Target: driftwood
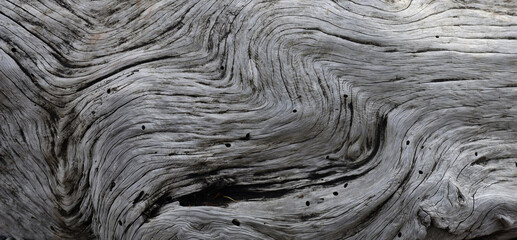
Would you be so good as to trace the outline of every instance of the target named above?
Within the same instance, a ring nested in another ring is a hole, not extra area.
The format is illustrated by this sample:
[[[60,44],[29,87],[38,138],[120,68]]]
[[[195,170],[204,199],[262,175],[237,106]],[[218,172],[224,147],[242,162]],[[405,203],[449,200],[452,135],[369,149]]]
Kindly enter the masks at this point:
[[[0,9],[0,236],[35,239],[172,239],[511,239],[517,237],[517,0],[372,0],[350,1],[280,0],[276,1],[242,0],[95,1],[77,0],[1,0]]]

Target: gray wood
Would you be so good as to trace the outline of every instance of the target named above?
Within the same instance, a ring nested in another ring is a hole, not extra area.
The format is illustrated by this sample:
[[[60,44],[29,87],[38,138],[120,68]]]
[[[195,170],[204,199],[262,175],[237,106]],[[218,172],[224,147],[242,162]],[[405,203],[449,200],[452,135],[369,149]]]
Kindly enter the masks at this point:
[[[271,1],[249,0],[162,0],[144,1],[70,0],[2,0],[0,6],[0,236],[35,239],[359,239],[511,239],[517,237],[517,15],[517,1],[459,0],[378,0],[344,1],[285,0]]]

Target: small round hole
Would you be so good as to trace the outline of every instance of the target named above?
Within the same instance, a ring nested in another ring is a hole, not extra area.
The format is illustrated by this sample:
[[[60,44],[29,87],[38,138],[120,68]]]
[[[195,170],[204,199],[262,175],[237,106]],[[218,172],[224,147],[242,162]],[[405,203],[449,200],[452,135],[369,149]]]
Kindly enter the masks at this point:
[[[344,98],[347,98],[349,96],[346,94],[344,94]]]
[[[475,152],[475,156],[478,156],[478,154],[479,153]]]
[[[107,90],[108,95],[109,94],[111,93],[111,89],[109,87]]]
[[[306,203],[306,206],[310,206],[310,201],[306,201],[305,205]]]
[[[295,109],[291,112],[296,113],[298,111]]]
[[[17,49],[15,48],[11,48],[11,50],[13,53],[17,51]]]
[[[400,238],[402,235],[400,231],[397,236]]]
[[[142,130],[145,130],[146,126],[145,128],[145,125],[143,125],[141,126]]]
[[[409,145],[410,143],[410,141],[408,139],[406,142],[406,145]]]
[[[347,188],[348,184],[349,183],[345,183],[344,186],[344,188]]]
[[[424,146],[422,144],[421,149],[424,149]]]
[[[418,173],[421,174],[423,174],[423,171],[420,170]]]
[[[329,156],[327,154],[326,159],[329,159]]]
[[[226,143],[225,145],[227,148],[231,147],[231,144],[230,143]]]
[[[339,195],[338,194],[337,190],[336,192],[333,192],[334,197],[335,196]]]
[[[435,38],[439,38],[438,34],[437,36],[436,34]]]
[[[224,66],[220,66],[220,69],[223,70],[226,68]]]
[[[122,225],[122,221],[120,219],[118,222],[119,225]]]
[[[234,225],[239,226],[240,226],[240,222],[236,219],[233,219],[232,222]]]

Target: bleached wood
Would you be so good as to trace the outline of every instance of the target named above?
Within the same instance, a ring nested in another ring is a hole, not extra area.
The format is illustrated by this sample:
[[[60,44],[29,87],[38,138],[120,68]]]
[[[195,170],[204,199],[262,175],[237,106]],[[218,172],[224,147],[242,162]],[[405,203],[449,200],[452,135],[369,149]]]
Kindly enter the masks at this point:
[[[97,0],[5,0],[0,2],[0,236],[28,239],[366,239],[511,239],[517,237],[517,11],[517,1],[375,0],[350,1],[278,0],[187,0],[119,1]]]

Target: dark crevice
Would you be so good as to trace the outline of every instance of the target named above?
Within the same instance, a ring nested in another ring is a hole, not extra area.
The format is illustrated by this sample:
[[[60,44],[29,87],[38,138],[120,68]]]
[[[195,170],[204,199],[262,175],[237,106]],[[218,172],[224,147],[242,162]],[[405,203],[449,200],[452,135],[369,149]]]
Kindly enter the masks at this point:
[[[133,204],[135,204],[142,200],[144,196],[144,191],[141,191],[135,199],[134,198]]]
[[[168,195],[170,194],[168,192],[157,199],[145,209],[142,213],[145,219],[144,222],[149,222],[149,219],[156,217],[163,206],[173,202],[174,201],[172,197]]]
[[[469,80],[473,80],[471,79],[460,78],[456,79],[446,78],[443,78],[439,79],[434,79],[430,81],[433,83],[450,82],[464,81]]]
[[[291,183],[307,179],[305,178],[298,178],[268,183],[241,185],[237,185],[232,178],[228,177],[225,178],[221,178],[216,181],[211,181],[211,183],[205,182],[209,187],[204,188],[204,190],[190,194],[191,195],[197,194],[199,198],[199,193],[205,193],[200,195],[203,196],[209,195],[213,197],[220,195],[215,198],[223,197],[227,199],[226,197],[229,197],[234,200],[240,199],[245,200],[253,200],[257,199],[264,200],[264,198],[277,198],[276,195],[280,196],[291,192],[315,185],[326,185],[326,183],[319,182],[314,184],[301,187],[290,188],[286,187],[288,189],[282,188],[280,189],[270,190],[272,185],[288,185]],[[239,196],[240,194],[250,194],[259,195],[258,199],[250,195],[246,196]],[[220,170],[216,170],[202,175],[204,176],[214,174]],[[237,195],[233,194],[232,196],[223,194],[228,192],[232,193],[238,191],[242,191],[237,193]],[[192,174],[190,175],[199,177],[199,174]],[[276,172],[271,170],[269,170],[263,172]],[[285,169],[293,169],[288,167]],[[222,204],[224,207],[226,204]],[[184,197],[180,197],[179,199]]]
[[[180,205],[188,207],[193,206],[215,206],[224,207],[233,202],[241,201],[260,200],[279,198],[291,192],[293,189],[284,189],[269,191],[257,190],[261,187],[265,187],[260,184],[258,185],[245,185],[247,186],[240,185],[228,186],[224,187],[212,186],[207,187],[200,191],[189,194],[175,199],[175,201],[179,201]]]
[[[479,158],[470,164],[472,165],[470,166],[477,165],[484,165],[482,166],[486,165],[489,160],[489,159],[484,156],[483,156]]]

